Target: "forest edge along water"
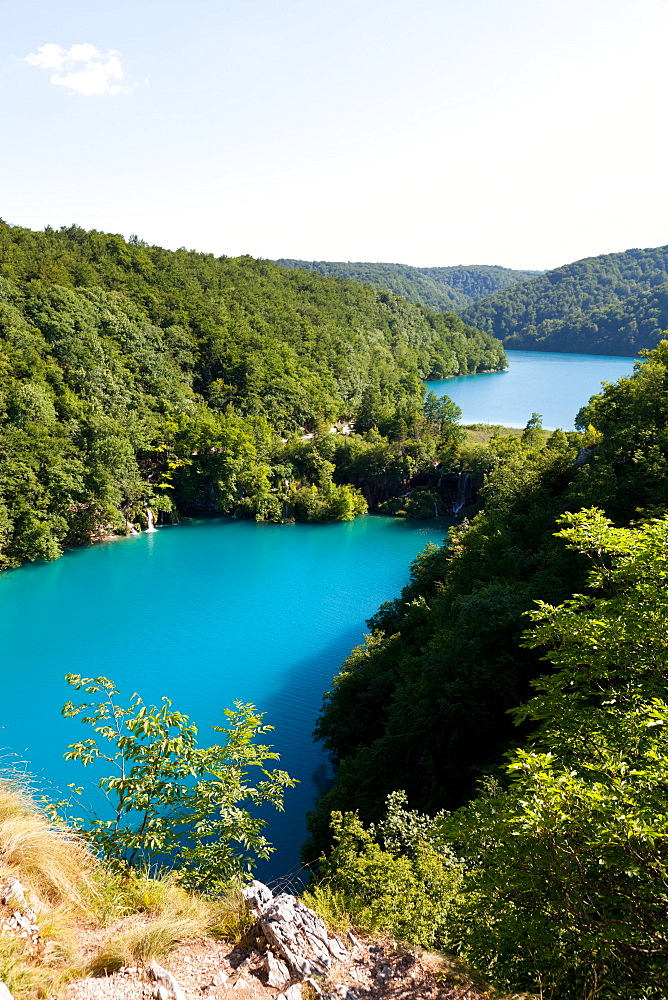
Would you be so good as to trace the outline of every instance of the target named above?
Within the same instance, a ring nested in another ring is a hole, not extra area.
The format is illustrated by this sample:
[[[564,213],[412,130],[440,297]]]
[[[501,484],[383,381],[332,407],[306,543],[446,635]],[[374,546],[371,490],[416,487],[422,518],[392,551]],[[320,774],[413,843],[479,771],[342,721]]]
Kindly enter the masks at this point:
[[[269,817],[268,837],[278,850],[259,870],[263,878],[285,877],[297,869],[305,816],[327,777],[328,760],[310,736],[326,689],[351,648],[362,640],[365,620],[407,583],[409,565],[428,542],[441,542],[450,522],[445,518],[425,522],[367,515],[349,523],[287,526],[219,519],[154,530],[89,549],[71,551],[54,563],[29,566],[0,576],[0,625],[6,664],[21,665],[7,673],[0,743],[6,748],[8,765],[17,759],[51,797],[60,798],[68,785],[94,777],[61,759],[66,745],[83,736],[79,723],[60,718],[60,707],[69,696],[64,674],[110,675],[128,698],[136,689],[148,703],[167,696],[197,723],[204,743],[211,726],[222,724],[222,711],[237,699],[254,702],[275,730],[271,739],[281,754],[281,765],[301,783],[286,795],[286,813]],[[510,371],[455,378],[427,385],[440,395],[447,394],[462,408],[464,423],[485,422],[523,427],[533,411],[543,413],[545,426],[571,428],[576,412],[601,384],[631,373],[634,359],[508,351]],[[21,708],[30,704],[30,726]]]

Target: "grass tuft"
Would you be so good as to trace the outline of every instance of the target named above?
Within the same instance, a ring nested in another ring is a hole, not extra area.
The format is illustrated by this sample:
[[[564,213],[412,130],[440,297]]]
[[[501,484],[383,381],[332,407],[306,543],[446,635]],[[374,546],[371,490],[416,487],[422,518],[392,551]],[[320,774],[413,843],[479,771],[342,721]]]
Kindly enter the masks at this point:
[[[219,900],[191,894],[179,884],[178,873],[155,878],[146,873],[118,874],[96,859],[79,836],[54,824],[21,779],[0,778],[0,883],[9,877],[17,878],[26,892],[27,904],[36,912],[40,935],[38,948],[10,935],[0,935],[0,977],[16,1000],[27,1000],[56,995],[63,984],[78,976],[111,973],[123,966],[143,964],[164,957],[176,944],[192,938],[213,937],[239,942],[253,923],[239,890]],[[88,940],[113,925],[94,958],[84,962],[80,943],[85,929]]]
[[[108,974],[126,965],[141,964],[163,957],[176,945],[188,939],[214,937],[237,941],[241,938],[252,922],[240,892],[231,893],[227,898],[212,900],[190,894],[179,885],[176,877],[171,875],[158,879],[143,875],[132,875],[122,879],[116,897],[118,905],[113,918],[118,919],[120,910],[124,910],[122,923],[108,936],[97,955],[88,963],[87,972],[92,975]]]
[[[90,880],[95,862],[85,845],[73,832],[56,828],[26,790],[17,782],[0,779],[0,880],[10,876],[17,877],[42,905],[55,905],[61,903],[80,904],[84,887]]]

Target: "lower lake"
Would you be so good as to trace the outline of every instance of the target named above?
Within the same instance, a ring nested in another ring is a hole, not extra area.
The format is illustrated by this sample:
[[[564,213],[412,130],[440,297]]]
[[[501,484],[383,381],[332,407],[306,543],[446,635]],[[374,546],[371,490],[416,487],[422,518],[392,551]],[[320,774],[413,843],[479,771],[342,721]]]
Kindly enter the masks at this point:
[[[166,695],[199,726],[202,743],[216,742],[210,726],[225,724],[222,711],[238,700],[254,703],[276,729],[269,740],[281,754],[280,765],[301,783],[286,793],[286,813],[269,813],[268,837],[278,848],[270,861],[262,864],[257,874],[268,880],[288,880],[298,872],[300,847],[305,838],[305,814],[329,779],[327,755],[310,738],[325,692],[350,649],[362,641],[366,621],[384,601],[394,598],[408,580],[410,563],[429,541],[440,542],[448,530],[449,520],[411,521],[366,515],[348,524],[282,526],[227,519],[185,523],[67,553],[58,561],[0,574],[0,641],[3,654],[3,695],[0,705],[0,748],[4,748],[6,767],[24,769],[52,799],[66,795],[68,782],[83,786],[90,772],[61,758],[66,745],[89,735],[79,721],[60,717],[62,703],[78,695],[63,681],[66,673],[111,677],[127,698],[136,691],[150,704]],[[576,412],[602,384],[632,373],[634,359],[509,351],[510,371],[457,378],[429,384],[439,395],[449,394],[463,410],[463,421],[524,426],[533,412],[542,413],[545,427],[571,429]],[[100,794],[87,789],[85,797],[94,810],[105,811]]]
[[[61,758],[67,744],[90,735],[78,720],[62,719],[59,711],[66,700],[86,700],[64,682],[65,673],[111,677],[127,698],[136,690],[147,702],[158,703],[163,694],[198,724],[202,744],[217,742],[209,727],[224,724],[222,712],[237,699],[256,704],[276,730],[266,740],[281,753],[280,765],[301,783],[286,792],[286,813],[267,812],[269,838],[278,849],[258,874],[267,880],[294,876],[305,835],[305,815],[328,776],[328,761],[321,747],[310,736],[331,677],[366,631],[365,620],[408,581],[410,563],[429,541],[441,542],[450,522],[446,519],[421,522],[366,515],[350,523],[319,525],[275,525],[225,519],[185,523],[75,551],[48,565],[32,565],[0,575],[0,637],[3,653],[3,692],[0,710],[0,742],[6,766],[24,768],[53,799],[63,797],[70,782],[84,786],[91,771]],[[94,809],[105,810],[100,794],[87,790],[85,797]]]
[[[458,377],[425,384],[439,396],[448,395],[462,409],[462,423],[488,423],[523,428],[534,412],[542,414],[544,428],[572,430],[577,412],[593,394],[600,392],[602,382],[611,382],[632,374],[635,358],[531,351],[506,351],[510,367],[505,371]]]

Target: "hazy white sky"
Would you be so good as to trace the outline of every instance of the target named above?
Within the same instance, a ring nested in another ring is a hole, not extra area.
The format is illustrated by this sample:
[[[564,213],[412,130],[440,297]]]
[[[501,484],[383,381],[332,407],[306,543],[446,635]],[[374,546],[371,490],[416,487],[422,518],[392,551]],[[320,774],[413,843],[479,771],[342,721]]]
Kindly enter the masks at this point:
[[[542,269],[601,253],[668,243],[668,200],[666,196],[668,0],[311,0],[118,0],[0,1],[1,218],[34,229],[71,224],[129,234],[172,248],[183,246],[217,254],[400,262],[418,265],[486,263]]]

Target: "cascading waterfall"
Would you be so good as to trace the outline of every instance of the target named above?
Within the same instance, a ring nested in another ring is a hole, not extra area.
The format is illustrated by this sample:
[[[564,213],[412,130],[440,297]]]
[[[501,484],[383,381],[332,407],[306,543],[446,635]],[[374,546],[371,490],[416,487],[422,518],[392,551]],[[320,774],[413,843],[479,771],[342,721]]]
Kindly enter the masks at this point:
[[[139,533],[132,522],[126,519],[126,527],[129,535],[131,535]]]
[[[154,517],[152,512],[148,505],[145,505],[145,509],[147,517],[148,525],[145,532],[155,532],[156,530],[154,523]]]
[[[453,513],[459,513],[467,503],[471,501],[472,497],[471,476],[469,472],[459,472],[458,477],[456,498],[451,508]]]

